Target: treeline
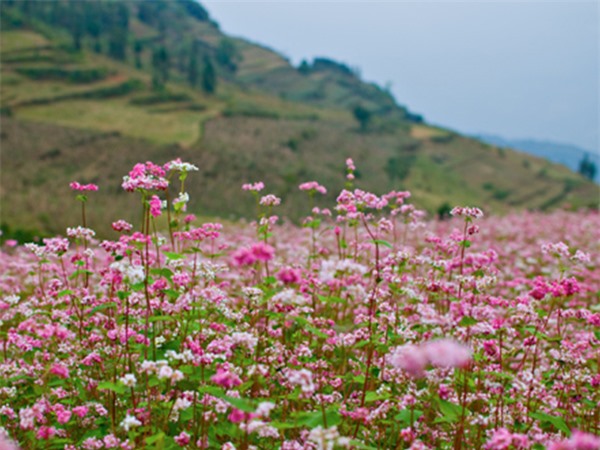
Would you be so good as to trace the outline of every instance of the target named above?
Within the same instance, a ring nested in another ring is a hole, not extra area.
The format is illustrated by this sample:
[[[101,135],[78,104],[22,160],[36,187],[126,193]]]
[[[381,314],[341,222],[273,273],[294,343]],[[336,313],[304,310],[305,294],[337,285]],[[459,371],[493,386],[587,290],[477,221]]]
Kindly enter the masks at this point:
[[[183,33],[185,20],[208,22],[217,27],[216,23],[212,22],[206,10],[194,0],[160,0],[133,2],[58,0],[47,2],[35,0],[1,0],[0,5],[4,28],[32,28],[43,32],[45,27],[60,28],[70,36],[72,50],[77,52],[85,49],[104,54],[116,60],[133,64],[139,69],[151,71],[154,89],[161,90],[172,77],[187,81],[189,85],[210,94],[216,92],[219,77],[226,78],[235,75],[241,56],[233,40],[222,38],[216,47]],[[131,24],[134,18],[154,29],[156,35],[140,38],[133,33]]]

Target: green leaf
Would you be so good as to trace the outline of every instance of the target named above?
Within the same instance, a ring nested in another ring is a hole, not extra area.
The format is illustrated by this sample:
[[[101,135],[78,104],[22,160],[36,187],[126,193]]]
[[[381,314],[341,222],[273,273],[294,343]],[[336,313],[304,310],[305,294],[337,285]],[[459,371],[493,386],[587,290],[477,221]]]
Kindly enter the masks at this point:
[[[378,240],[373,240],[374,243],[380,245],[382,245],[389,248],[393,248],[393,245],[389,242],[384,240],[380,240],[376,239]]]
[[[399,412],[394,418],[395,420],[400,422],[407,426],[412,426],[413,422],[419,419],[423,414],[423,412],[419,410],[413,410],[411,413],[411,409],[404,409]],[[412,421],[410,420],[412,415]]]
[[[171,280],[173,273],[170,269],[166,268],[154,268],[150,270],[150,273],[157,276],[167,278],[165,279]]]
[[[76,269],[69,277],[69,279],[72,280],[76,278],[80,275],[91,275],[94,273],[90,271],[85,269]]]
[[[464,241],[460,241],[459,244],[461,247],[468,248],[471,246],[471,242],[468,240],[462,240]]]
[[[384,400],[390,398],[392,394],[388,393],[384,393],[380,394],[374,391],[371,391],[366,393],[365,399],[365,403],[368,403],[380,400]]]
[[[95,313],[99,311],[115,307],[117,306],[115,302],[109,302],[102,304],[95,307],[90,311],[90,315]]]
[[[57,297],[60,298],[67,295],[72,295],[73,293],[73,291],[69,289],[64,289],[66,290],[60,291],[57,295]]]
[[[159,442],[160,441],[164,441],[165,435],[165,433],[161,431],[161,432],[158,433],[152,436],[150,436],[145,439],[147,445],[148,444],[154,444]]]
[[[178,253],[170,252],[163,252],[164,255],[169,259],[173,260],[177,260],[184,259],[185,257],[185,256]]]
[[[254,412],[257,408],[247,399],[239,398],[224,396],[224,394],[221,398],[229,403],[236,408],[242,411],[247,412]]]
[[[454,403],[441,399],[438,401],[443,421],[452,423],[458,421],[459,418],[462,412],[462,407]]]
[[[377,450],[377,447],[375,447],[369,446],[358,440],[354,440],[356,439],[350,441],[352,448],[360,449],[361,450]]]
[[[152,316],[149,318],[149,322],[162,322],[173,321],[175,318],[171,316],[168,316],[162,315],[160,316]]]
[[[98,389],[101,390],[109,390],[114,392],[118,394],[123,394],[126,392],[126,388],[124,385],[111,382],[107,381],[105,381],[98,384]]]
[[[542,422],[547,422],[554,426],[555,428],[564,433],[569,437],[571,433],[570,430],[563,418],[558,416],[554,416],[541,412],[530,412],[529,416]]]
[[[476,324],[479,323],[477,320],[472,317],[468,316],[463,316],[459,323],[460,326],[471,326]]]

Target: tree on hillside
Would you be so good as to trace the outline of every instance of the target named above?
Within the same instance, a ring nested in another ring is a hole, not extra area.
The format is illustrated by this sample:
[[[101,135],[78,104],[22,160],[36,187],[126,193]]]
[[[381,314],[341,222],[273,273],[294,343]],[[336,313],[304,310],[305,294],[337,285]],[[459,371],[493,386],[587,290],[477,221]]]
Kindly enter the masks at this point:
[[[238,51],[233,41],[227,38],[224,38],[220,40],[215,57],[218,64],[226,68],[232,72],[235,72],[237,69],[237,63],[240,58]]]
[[[143,46],[141,42],[139,41],[135,41],[134,46],[135,64],[136,68],[140,69],[142,68],[142,64],[141,55],[143,50]]]
[[[169,78],[169,56],[166,47],[162,46],[154,50],[152,57],[153,79],[153,87],[156,89],[160,89],[164,87]]]
[[[197,47],[194,41],[191,47],[189,55],[189,58],[187,70],[187,76],[188,82],[192,87],[196,87],[198,82],[199,74],[199,70],[197,56]]]
[[[597,170],[597,168],[594,162],[590,160],[589,155],[586,153],[580,163],[578,172],[583,176],[590,180],[594,180]]]
[[[359,123],[361,131],[366,131],[371,121],[372,117],[372,112],[367,109],[361,105],[357,105],[353,110],[353,114],[355,118]]]
[[[211,60],[208,56],[205,56],[203,61],[204,65],[202,76],[202,87],[205,92],[211,94],[216,91],[217,80],[214,66]]]

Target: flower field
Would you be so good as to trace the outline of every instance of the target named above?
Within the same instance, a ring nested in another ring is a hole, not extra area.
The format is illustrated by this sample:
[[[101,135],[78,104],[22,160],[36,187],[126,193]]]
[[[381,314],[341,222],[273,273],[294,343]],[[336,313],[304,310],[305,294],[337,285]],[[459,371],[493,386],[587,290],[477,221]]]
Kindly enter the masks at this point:
[[[193,183],[195,166],[176,160],[163,165],[137,164],[123,180],[123,188],[140,198],[140,225],[116,221],[114,240],[99,240],[86,221],[86,208],[93,208],[95,185],[72,182],[73,208],[81,208],[83,220],[60,236],[21,246],[7,240],[0,251],[0,449],[344,449],[600,449],[600,222],[597,212],[517,213],[501,217],[488,216],[476,207],[455,207],[447,220],[431,221],[411,204],[409,192],[368,193],[354,187],[354,164],[347,160],[347,186],[331,210],[317,206],[326,188],[313,181],[299,185],[314,204],[301,226],[286,224],[276,216],[280,200],[259,182],[240,185],[256,205],[256,221],[249,224],[199,223],[187,210],[186,183]]]

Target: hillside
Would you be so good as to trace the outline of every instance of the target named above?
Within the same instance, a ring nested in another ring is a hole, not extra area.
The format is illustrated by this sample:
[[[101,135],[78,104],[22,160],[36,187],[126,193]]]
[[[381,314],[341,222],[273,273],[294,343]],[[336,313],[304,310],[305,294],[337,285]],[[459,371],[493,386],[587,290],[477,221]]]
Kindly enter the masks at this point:
[[[249,42],[224,35],[200,5],[190,0],[142,2],[33,2],[1,1],[1,88],[2,225],[11,229],[59,232],[78,221],[78,206],[69,197],[69,181],[98,182],[102,188],[92,199],[97,216],[134,219],[138,199],[119,190],[120,179],[136,161],[152,160],[163,163],[177,155],[201,167],[188,183],[194,213],[234,218],[251,216],[254,204],[240,189],[242,182],[264,180],[269,191],[285,198],[279,214],[297,221],[308,205],[296,186],[301,182],[318,178],[331,192],[322,202],[330,206],[343,185],[344,158],[353,157],[358,167],[357,186],[380,193],[393,189],[409,189],[416,204],[434,213],[446,204],[478,204],[490,212],[503,212],[513,208],[548,209],[568,204],[572,207],[597,205],[597,187],[564,167],[531,156],[487,145],[444,129],[429,126],[380,87],[363,82],[349,67],[324,57],[296,68],[277,53]]]

